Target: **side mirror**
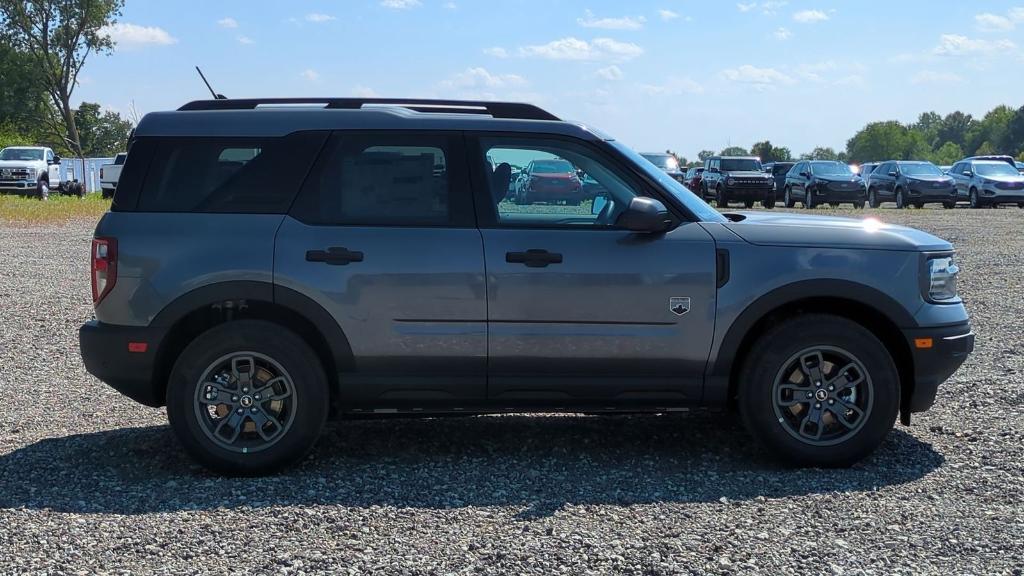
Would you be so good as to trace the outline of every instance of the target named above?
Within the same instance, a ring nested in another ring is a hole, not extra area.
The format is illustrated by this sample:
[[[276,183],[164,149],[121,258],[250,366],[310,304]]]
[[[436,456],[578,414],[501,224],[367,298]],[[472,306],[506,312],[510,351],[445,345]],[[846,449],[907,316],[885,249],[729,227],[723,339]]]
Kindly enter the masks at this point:
[[[55,155],[50,163],[53,164],[60,164],[62,159],[61,158],[61,157]]]
[[[963,175],[969,177],[973,177],[973,172],[970,170],[965,170],[963,173]]]
[[[808,172],[804,171],[799,174],[801,177],[810,178],[811,176],[810,172]]]
[[[617,219],[616,225],[629,231],[645,233],[654,233],[666,231],[671,225],[671,219],[667,209],[660,201],[645,197],[634,197],[628,207]]]

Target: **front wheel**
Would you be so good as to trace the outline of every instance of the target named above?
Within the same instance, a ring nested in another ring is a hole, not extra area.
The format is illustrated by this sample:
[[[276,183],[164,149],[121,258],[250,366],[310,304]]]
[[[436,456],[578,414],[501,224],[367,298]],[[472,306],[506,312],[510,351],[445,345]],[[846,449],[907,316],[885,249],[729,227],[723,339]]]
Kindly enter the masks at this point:
[[[805,194],[804,205],[805,209],[814,209],[815,207],[812,193],[810,189],[806,189]]]
[[[874,189],[870,189],[868,197],[868,205],[873,209],[879,209],[880,203],[877,197],[877,193]]]
[[[762,201],[762,206],[766,209],[772,209],[775,207],[776,201],[774,193],[772,193]]]
[[[883,344],[862,325],[842,317],[809,313],[778,324],[757,339],[743,367],[738,390],[738,405],[743,422],[750,434],[778,457],[798,465],[828,467],[850,466],[874,451],[893,427],[899,408],[899,376],[894,361]]]
[[[977,190],[972,188],[970,191],[969,202],[971,209],[979,209],[983,207],[983,206],[979,197]]]
[[[319,358],[299,336],[282,326],[265,321],[243,320],[218,325],[197,337],[178,357],[171,372],[167,392],[167,411],[171,427],[188,453],[206,467],[226,475],[260,475],[275,471],[299,459],[310,450],[319,436],[326,419],[329,400],[328,382]]]
[[[40,180],[37,184],[37,195],[40,200],[48,200],[50,192],[49,183],[44,180]]]
[[[749,209],[753,208],[755,202],[752,200],[745,200],[744,203],[744,207],[748,209]]]
[[[906,203],[902,189],[897,189],[896,194],[896,207],[899,209],[903,209],[907,207]]]
[[[859,209],[857,210],[864,209],[865,207],[865,203],[862,199],[862,201],[858,201],[853,203],[854,210],[855,209]]]
[[[716,190],[716,203],[719,208],[728,208],[728,199],[724,190],[719,186]]]
[[[796,204],[795,200],[791,196],[791,190],[788,186],[784,190],[784,204],[786,208],[794,208]]]
[[[954,209],[957,203],[953,202],[945,202],[947,203],[943,203],[943,208],[946,209]]]

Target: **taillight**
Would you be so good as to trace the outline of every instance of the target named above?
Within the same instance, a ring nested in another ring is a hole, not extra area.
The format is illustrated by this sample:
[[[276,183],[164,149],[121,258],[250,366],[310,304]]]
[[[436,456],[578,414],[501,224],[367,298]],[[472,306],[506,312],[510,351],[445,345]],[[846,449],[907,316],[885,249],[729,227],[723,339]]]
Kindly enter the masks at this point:
[[[92,242],[91,263],[91,276],[92,294],[94,305],[99,303],[110,291],[114,287],[117,277],[117,241],[113,238],[94,238]]]
[[[104,178],[104,170],[101,166],[99,176],[101,180]]]

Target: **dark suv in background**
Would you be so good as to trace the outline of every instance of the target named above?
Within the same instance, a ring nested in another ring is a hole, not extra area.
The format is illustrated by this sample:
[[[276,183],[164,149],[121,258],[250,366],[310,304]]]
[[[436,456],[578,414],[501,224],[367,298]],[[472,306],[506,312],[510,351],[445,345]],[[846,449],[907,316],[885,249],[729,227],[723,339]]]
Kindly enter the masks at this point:
[[[863,179],[852,171],[847,164],[835,161],[800,161],[787,174],[783,195],[785,206],[792,209],[798,201],[803,203],[805,209],[812,209],[823,204],[828,204],[835,208],[844,203],[849,203],[859,209],[864,207],[866,194]]]
[[[705,199],[714,199],[718,207],[725,208],[732,202],[742,202],[747,209],[753,207],[755,202],[759,202],[766,208],[773,208],[775,204],[774,179],[765,173],[759,159],[755,157],[714,156],[706,159],[701,183],[702,194]]]
[[[916,161],[892,161],[881,164],[867,177],[868,201],[870,207],[877,208],[884,202],[893,201],[899,209],[910,207],[920,208],[929,203],[941,203],[944,208],[951,209],[955,207],[958,200],[957,189],[953,178],[946,174],[938,167],[930,162]]]
[[[641,156],[648,160],[657,167],[665,172],[674,179],[679,182],[685,184],[685,173],[681,168],[677,159],[670,154],[660,153],[641,153]]]
[[[764,165],[764,171],[773,177],[775,192],[775,198],[777,202],[783,200],[783,193],[785,186],[786,176],[791,168],[795,165],[795,162],[771,162]]]

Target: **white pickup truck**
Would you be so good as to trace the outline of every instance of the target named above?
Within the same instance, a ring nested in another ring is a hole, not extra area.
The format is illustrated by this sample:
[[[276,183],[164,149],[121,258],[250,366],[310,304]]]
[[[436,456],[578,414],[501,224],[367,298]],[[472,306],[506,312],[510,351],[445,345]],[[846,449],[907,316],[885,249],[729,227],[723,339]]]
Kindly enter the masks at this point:
[[[100,169],[100,181],[103,198],[112,198],[114,194],[127,154],[125,153],[118,153],[111,164],[102,165]]]
[[[60,188],[60,158],[54,154],[52,149],[45,147],[10,147],[0,150],[0,191],[15,191],[32,194],[44,199],[48,197],[51,189]]]

